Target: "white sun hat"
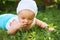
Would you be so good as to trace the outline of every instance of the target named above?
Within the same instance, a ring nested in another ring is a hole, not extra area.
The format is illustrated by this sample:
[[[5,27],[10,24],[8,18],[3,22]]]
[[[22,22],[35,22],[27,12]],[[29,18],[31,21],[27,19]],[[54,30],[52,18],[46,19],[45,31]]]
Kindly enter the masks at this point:
[[[19,10],[20,11],[26,9],[28,9],[34,12],[35,16],[37,15],[38,9],[35,1],[33,0],[21,0],[18,4],[17,9],[16,10],[18,15]]]

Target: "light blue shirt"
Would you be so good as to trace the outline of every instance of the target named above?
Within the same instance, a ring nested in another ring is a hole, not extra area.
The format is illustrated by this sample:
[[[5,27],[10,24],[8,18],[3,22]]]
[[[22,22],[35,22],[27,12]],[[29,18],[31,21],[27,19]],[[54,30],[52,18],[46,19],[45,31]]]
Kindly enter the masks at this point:
[[[15,17],[13,16],[17,16],[18,15],[10,14],[3,14],[1,15],[0,16],[0,29],[6,29],[6,25],[10,18]]]

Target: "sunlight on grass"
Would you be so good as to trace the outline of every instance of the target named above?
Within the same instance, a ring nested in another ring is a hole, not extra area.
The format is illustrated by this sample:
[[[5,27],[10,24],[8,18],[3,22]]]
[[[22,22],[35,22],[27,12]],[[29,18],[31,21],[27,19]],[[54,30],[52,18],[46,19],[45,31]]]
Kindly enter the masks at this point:
[[[49,26],[53,26],[57,29],[54,31],[52,31],[52,32],[45,29],[43,29],[39,28],[36,24],[35,26],[36,27],[34,27],[29,30],[25,31],[19,30],[16,34],[12,35],[8,35],[6,32],[6,30],[4,31],[5,30],[0,30],[0,40],[60,40],[60,27],[59,29],[60,25],[60,11],[58,10],[49,10],[45,12],[40,12],[39,10],[37,17],[39,19],[46,22],[47,23],[51,25]]]

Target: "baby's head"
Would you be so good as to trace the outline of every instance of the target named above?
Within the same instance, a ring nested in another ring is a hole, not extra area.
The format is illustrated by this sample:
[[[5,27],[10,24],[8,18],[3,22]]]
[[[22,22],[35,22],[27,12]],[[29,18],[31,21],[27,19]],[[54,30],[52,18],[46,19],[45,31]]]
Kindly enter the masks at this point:
[[[36,1],[30,0],[21,0],[18,5],[17,7],[17,11],[18,17],[20,21],[21,22],[28,25],[31,25],[34,19],[35,16],[36,18],[37,13],[37,9],[38,11],[37,6],[35,2]]]

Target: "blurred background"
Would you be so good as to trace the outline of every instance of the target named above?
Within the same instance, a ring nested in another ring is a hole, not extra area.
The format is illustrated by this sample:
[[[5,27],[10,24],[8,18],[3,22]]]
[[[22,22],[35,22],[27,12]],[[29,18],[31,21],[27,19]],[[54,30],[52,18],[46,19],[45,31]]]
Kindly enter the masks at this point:
[[[56,8],[56,9],[60,10],[60,0],[35,0],[37,4],[39,10],[44,12],[46,9]],[[0,13],[12,12],[16,11],[16,9],[17,5],[20,0],[0,0]]]
[[[60,0],[35,0],[37,4],[38,8],[38,11],[37,18],[47,23],[51,26],[55,28],[54,32],[53,30],[52,32],[45,29],[43,29],[39,28],[37,25],[33,25],[36,26],[31,29],[26,31],[21,31],[19,30],[16,34],[12,35],[8,35],[6,32],[6,30],[0,30],[0,40],[60,40]],[[15,14],[16,14],[16,8],[18,4],[18,2],[21,0],[0,0],[0,14],[10,13]]]

